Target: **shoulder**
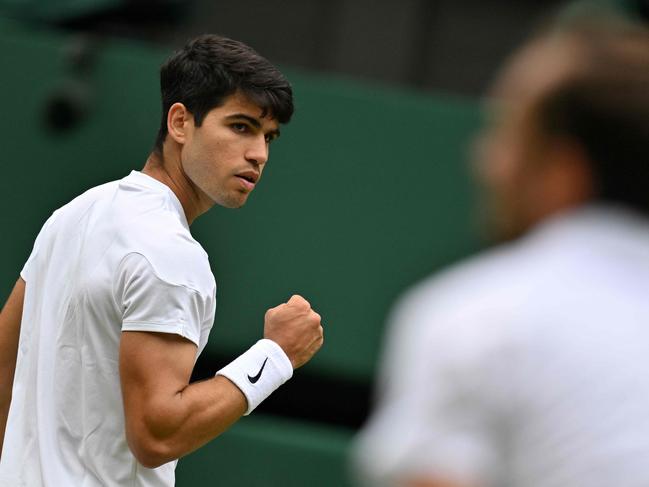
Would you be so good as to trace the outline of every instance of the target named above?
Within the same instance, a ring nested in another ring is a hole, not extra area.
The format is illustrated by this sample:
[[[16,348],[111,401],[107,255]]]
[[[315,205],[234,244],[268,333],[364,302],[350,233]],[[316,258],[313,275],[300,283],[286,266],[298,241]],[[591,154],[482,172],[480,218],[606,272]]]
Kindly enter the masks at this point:
[[[95,203],[103,199],[117,187],[118,182],[114,181],[97,186],[87,190],[51,213],[41,228],[38,235],[34,246],[35,250],[45,242],[65,234],[68,228],[73,228]]]
[[[54,215],[69,215],[81,212],[95,205],[96,203],[107,200],[114,194],[118,187],[120,181],[111,181],[88,189],[71,200],[66,204],[54,212]]]
[[[90,207],[97,202],[105,199],[117,189],[119,181],[111,181],[88,189],[75,197],[67,203],[55,210],[44,225],[50,225],[60,219],[72,216],[81,213],[86,209]]]
[[[110,198],[101,214],[103,220],[101,227],[104,234],[113,241],[112,256],[119,261],[119,265],[123,267],[134,260],[124,260],[129,254],[136,254],[143,257],[157,277],[169,284],[187,287],[208,295],[214,293],[215,284],[207,254],[201,245],[193,238],[184,218],[181,208],[172,201],[170,191],[160,185],[141,178],[147,185],[139,184],[132,176],[116,182]]]
[[[215,283],[207,255],[201,245],[192,238],[188,231],[171,219],[166,222],[162,219],[155,224],[149,221],[142,221],[141,225],[132,227],[123,250],[124,257],[130,254],[138,254],[145,258],[158,278],[170,284],[187,287],[205,294],[213,294]]]
[[[201,245],[192,237],[190,233],[175,216],[161,208],[159,211],[151,212],[130,220],[124,229],[125,233],[120,236],[120,247],[123,258],[131,254],[139,254],[146,260],[158,278],[170,284],[189,288],[199,292],[204,295],[214,295],[216,285],[207,254]]]

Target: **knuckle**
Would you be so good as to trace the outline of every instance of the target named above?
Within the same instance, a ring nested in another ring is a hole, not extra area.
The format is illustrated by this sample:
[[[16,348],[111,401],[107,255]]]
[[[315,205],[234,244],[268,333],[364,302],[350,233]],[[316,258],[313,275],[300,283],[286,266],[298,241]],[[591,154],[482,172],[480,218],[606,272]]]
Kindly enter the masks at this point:
[[[301,308],[309,308],[310,306],[309,302],[304,298],[302,296],[295,294],[297,295],[293,295],[289,301],[292,304]]]

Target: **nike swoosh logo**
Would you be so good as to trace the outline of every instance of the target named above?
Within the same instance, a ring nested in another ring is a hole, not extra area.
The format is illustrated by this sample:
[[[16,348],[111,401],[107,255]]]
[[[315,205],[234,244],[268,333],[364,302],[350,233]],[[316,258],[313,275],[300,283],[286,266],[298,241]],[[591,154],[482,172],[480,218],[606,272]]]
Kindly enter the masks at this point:
[[[269,357],[266,357],[258,373],[254,376],[252,376],[248,375],[248,379],[250,383],[255,384],[260,378],[267,362],[268,358]]]

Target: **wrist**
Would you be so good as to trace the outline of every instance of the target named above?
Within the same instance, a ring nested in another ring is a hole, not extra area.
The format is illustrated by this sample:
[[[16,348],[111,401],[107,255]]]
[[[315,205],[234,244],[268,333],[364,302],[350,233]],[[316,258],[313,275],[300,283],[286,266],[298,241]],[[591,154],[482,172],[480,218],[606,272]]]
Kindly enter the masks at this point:
[[[292,377],[293,369],[290,359],[277,343],[268,339],[261,339],[236,359],[218,371],[216,375],[221,375],[227,378],[239,388],[246,398],[248,405],[246,415],[250,414],[258,405],[280,386]]]

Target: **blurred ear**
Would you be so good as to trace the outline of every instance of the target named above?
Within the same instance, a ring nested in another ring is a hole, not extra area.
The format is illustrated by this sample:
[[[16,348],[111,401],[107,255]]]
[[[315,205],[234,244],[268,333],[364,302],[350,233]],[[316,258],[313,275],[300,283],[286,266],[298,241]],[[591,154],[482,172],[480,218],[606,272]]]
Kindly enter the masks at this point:
[[[191,125],[193,125],[193,116],[182,103],[177,102],[172,105],[169,110],[167,116],[167,128],[169,136],[175,141],[180,144],[184,144],[186,142],[187,132]]]
[[[569,208],[585,203],[594,196],[595,186],[590,162],[585,150],[582,145],[570,138],[559,138],[552,143],[548,159],[547,169],[544,176],[544,182],[547,196],[554,202],[554,206],[558,208]]]

